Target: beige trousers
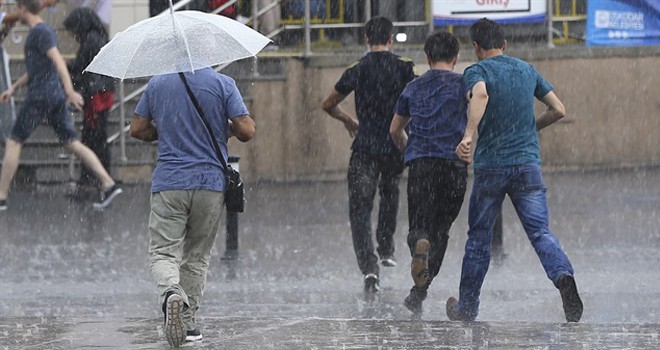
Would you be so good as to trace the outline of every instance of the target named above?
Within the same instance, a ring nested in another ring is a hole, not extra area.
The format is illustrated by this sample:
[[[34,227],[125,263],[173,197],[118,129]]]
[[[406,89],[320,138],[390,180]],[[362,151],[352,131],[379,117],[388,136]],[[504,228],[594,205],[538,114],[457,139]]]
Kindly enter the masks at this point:
[[[149,222],[150,243],[149,248],[151,273],[157,283],[159,298],[159,305],[163,305],[166,294],[171,291],[180,295],[188,306],[182,317],[189,331],[195,328],[195,313],[199,308],[205,287],[210,255],[217,233],[224,204],[224,193],[202,190],[182,190],[180,191],[166,191],[153,193],[151,197],[151,210]]]

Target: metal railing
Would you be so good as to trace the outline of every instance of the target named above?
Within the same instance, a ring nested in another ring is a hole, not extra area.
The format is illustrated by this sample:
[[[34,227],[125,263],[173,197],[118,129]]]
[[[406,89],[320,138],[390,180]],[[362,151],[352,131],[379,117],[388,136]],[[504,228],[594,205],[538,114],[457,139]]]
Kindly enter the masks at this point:
[[[340,8],[336,11],[339,15],[335,18],[331,18],[330,6],[331,0],[326,0],[326,7],[325,18],[312,18],[311,9],[311,0],[304,0],[304,16],[300,19],[284,19],[280,21],[279,27],[264,35],[270,38],[276,37],[287,31],[304,31],[304,41],[301,52],[285,52],[277,55],[281,57],[309,57],[314,55],[312,48],[312,32],[328,29],[342,29],[359,28],[364,26],[364,22],[357,22],[346,23],[343,10],[344,0],[337,0]],[[548,46],[553,48],[555,43],[560,44],[571,41],[568,26],[570,22],[584,21],[586,17],[578,12],[578,2],[586,0],[548,0]],[[109,144],[119,141],[121,162],[125,162],[129,160],[126,153],[126,134],[130,128],[126,119],[126,104],[140,96],[146,88],[146,83],[127,94],[123,80],[118,83],[118,100],[110,109],[111,113],[119,109],[119,119],[120,129],[106,139]],[[251,8],[251,16],[246,19],[246,24],[256,30],[260,29],[260,18],[277,7],[291,0],[273,0],[268,4],[260,8],[258,0],[241,0],[250,2]],[[425,19],[417,21],[402,21],[393,23],[395,27],[416,27],[427,26],[429,34],[435,29],[433,21],[432,0],[424,0]],[[239,4],[239,0],[230,0],[213,10],[212,13],[219,14],[230,7]],[[371,1],[364,1],[363,18],[368,19],[372,17]],[[175,11],[189,7],[193,0],[181,0],[172,6]],[[553,37],[559,31],[553,27],[555,23],[562,23],[562,30],[559,34],[560,38]],[[253,70],[254,76],[258,75],[257,62],[255,58]],[[228,64],[216,68],[217,71],[225,68]],[[171,9],[167,9],[160,14],[166,14]],[[571,12],[561,11],[569,7]],[[567,1],[571,1],[570,6],[561,6],[566,5]]]
[[[578,3],[582,4],[583,10],[586,8],[586,0],[548,0],[548,47],[555,47],[555,44],[565,44],[584,40],[584,38],[578,37],[571,33],[570,28],[571,23],[582,22],[586,22],[586,16],[585,11],[579,11],[578,8]],[[561,30],[555,28],[554,23],[561,23]],[[564,7],[569,7],[568,11],[563,11]],[[569,6],[561,6],[567,3],[568,2]]]
[[[310,0],[304,0],[304,17],[301,24],[285,24],[271,32],[263,35],[273,38],[285,31],[290,30],[304,30],[304,50],[300,55],[290,54],[292,56],[299,56],[308,57],[313,55],[311,40],[311,34],[312,30],[317,30],[339,28],[358,28],[363,27],[365,23],[360,22],[352,23],[339,23],[336,21],[331,21],[334,23],[312,23]],[[120,154],[123,162],[127,162],[126,149],[126,134],[129,130],[131,126],[126,124],[125,108],[125,104],[139,96],[146,88],[146,84],[126,95],[125,91],[124,82],[120,80],[119,85],[119,99],[111,108],[111,112],[119,108],[119,115],[121,129],[117,132],[108,137],[107,142],[111,143],[119,140],[120,146]],[[269,11],[289,0],[274,0],[263,8],[259,8],[257,0],[250,0],[252,13],[247,22],[255,30],[259,30],[259,19]],[[428,26],[430,33],[433,29],[431,6],[431,0],[425,0],[426,12],[426,19],[422,21],[393,22],[395,27],[403,27]],[[238,0],[231,0],[212,11],[213,14],[218,14],[233,5],[237,4]],[[190,4],[191,0],[182,0],[172,6],[175,11],[183,8]],[[365,9],[364,7],[365,18],[371,18],[371,6],[370,1],[365,1]],[[219,71],[230,64],[226,64],[215,68]],[[253,68],[254,75],[258,74],[255,60],[255,65]],[[163,13],[171,11],[167,9]]]

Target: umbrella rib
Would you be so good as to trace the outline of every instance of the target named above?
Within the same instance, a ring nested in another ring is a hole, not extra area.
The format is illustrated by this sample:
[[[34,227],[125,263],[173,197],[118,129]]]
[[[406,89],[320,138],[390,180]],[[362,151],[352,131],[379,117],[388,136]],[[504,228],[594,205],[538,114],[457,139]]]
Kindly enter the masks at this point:
[[[190,50],[187,39],[186,34],[178,20],[172,13],[172,17],[175,30],[177,30],[177,29],[181,31],[181,36],[183,40],[191,70],[194,73],[195,70],[194,67]]]
[[[139,42],[135,47],[135,48],[131,54],[123,74],[122,77],[122,81],[126,76],[128,71],[131,65],[130,63],[131,63],[139,50],[140,47],[144,41],[147,36],[146,34],[143,34]]]

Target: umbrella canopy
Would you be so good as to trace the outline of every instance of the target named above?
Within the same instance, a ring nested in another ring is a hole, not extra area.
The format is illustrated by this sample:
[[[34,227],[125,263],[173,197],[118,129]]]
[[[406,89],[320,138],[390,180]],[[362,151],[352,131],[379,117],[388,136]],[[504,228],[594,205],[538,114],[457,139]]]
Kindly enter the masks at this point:
[[[138,22],[115,36],[108,44],[104,46],[85,70],[121,79],[142,77],[196,70],[238,60],[244,58],[254,56],[270,42],[268,38],[241,23],[223,16],[195,11],[172,11]]]

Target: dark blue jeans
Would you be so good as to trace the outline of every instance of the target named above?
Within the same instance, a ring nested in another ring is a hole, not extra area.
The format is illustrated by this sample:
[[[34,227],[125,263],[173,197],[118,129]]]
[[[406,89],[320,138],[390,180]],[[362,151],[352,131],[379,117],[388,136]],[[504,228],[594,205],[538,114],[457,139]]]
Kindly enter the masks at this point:
[[[360,269],[363,274],[379,274],[378,258],[374,253],[374,245],[372,240],[371,217],[376,190],[379,190],[380,197],[377,229],[376,230],[377,251],[380,256],[391,256],[394,252],[395,247],[393,240],[397,219],[399,200],[399,184],[404,167],[402,156],[380,155],[373,155],[354,151],[351,156],[348,173],[349,207],[350,222],[354,247]]]
[[[562,249],[558,241],[549,230],[546,192],[540,166],[535,163],[516,166],[474,170],[474,182],[469,205],[469,228],[462,268],[458,309],[465,320],[474,320],[478,314],[480,292],[490,261],[492,230],[497,216],[500,211],[505,195],[509,196],[526,233],[548,277],[556,286],[559,279],[565,273],[573,274],[573,269],[569,260]]]

